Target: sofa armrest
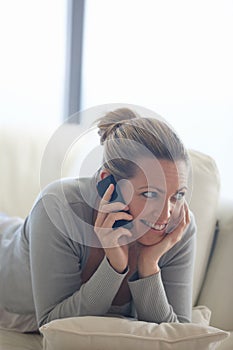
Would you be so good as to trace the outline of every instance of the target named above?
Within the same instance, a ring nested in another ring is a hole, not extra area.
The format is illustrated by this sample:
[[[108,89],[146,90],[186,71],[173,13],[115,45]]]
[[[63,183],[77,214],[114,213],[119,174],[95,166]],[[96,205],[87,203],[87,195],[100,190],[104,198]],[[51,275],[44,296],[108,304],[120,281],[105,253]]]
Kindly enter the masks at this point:
[[[218,211],[219,230],[214,247],[206,276],[198,302],[199,305],[206,305],[212,312],[211,320],[210,324],[215,327],[227,330],[233,330],[233,314],[232,310],[233,300],[233,276],[232,272],[233,260],[233,201],[222,199],[221,200]]]

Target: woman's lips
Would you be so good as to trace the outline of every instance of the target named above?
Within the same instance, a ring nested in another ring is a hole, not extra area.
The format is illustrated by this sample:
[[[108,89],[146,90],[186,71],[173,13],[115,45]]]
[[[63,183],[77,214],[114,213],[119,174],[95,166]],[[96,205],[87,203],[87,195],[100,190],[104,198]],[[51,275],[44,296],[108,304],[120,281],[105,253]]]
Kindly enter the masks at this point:
[[[165,229],[167,225],[168,224],[155,224],[150,222],[150,221],[143,219],[139,220],[145,225],[156,231],[161,232],[163,232]]]

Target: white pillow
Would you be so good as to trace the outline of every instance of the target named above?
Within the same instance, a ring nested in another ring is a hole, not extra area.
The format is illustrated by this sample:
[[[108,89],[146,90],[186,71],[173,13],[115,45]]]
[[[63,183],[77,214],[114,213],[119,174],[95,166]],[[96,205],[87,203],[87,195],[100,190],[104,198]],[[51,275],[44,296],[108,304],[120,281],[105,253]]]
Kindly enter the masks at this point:
[[[203,305],[201,305],[193,307],[192,312],[192,323],[193,323],[205,326],[209,326],[212,313],[209,308]]]
[[[213,349],[228,336],[227,332],[205,325],[209,320],[210,312],[200,309],[195,311],[195,316],[199,323],[165,323],[157,324],[115,317],[102,317],[90,316],[78,317],[55,320],[41,327],[40,330],[44,337],[44,350],[114,350],[118,349],[123,350],[153,350],[157,349],[170,350],[182,350]]]

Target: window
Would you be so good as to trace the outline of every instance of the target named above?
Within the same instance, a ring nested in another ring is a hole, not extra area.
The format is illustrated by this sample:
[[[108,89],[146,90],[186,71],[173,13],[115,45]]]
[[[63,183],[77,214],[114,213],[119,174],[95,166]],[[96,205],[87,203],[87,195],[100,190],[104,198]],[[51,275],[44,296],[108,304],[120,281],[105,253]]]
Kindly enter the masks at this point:
[[[188,147],[204,152],[212,156],[216,161],[221,173],[222,191],[224,196],[233,198],[233,189],[232,182],[233,170],[231,162],[233,143],[232,131],[233,127],[233,57],[232,44],[233,22],[233,2],[229,0],[198,0],[194,1],[180,0],[145,0],[86,0],[85,7],[85,15],[83,63],[82,78],[82,109],[105,103],[127,103],[140,105],[157,112],[173,125]]]
[[[1,100],[0,109],[0,124],[26,125],[28,127],[32,127],[36,125],[56,125],[60,123],[64,115],[65,92],[66,80],[66,59],[67,11],[68,8],[66,0],[20,0],[0,1],[0,40],[1,46],[0,69],[0,96]]]

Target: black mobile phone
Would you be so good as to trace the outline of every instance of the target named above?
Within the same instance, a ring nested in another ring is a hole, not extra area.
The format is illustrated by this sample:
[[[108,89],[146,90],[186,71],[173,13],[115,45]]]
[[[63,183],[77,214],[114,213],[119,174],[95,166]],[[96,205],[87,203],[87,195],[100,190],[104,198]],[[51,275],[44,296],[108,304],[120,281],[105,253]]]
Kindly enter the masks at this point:
[[[116,182],[113,175],[111,175],[104,178],[104,179],[97,183],[97,190],[101,198],[103,196],[110,184],[114,184],[114,190],[111,197],[110,202],[120,202],[125,203],[125,202],[122,195],[120,190],[119,187]],[[130,229],[132,226],[132,221],[124,220],[119,220],[114,223],[113,228],[117,228],[123,226],[128,229]],[[129,211],[124,211],[127,213],[129,213]]]

